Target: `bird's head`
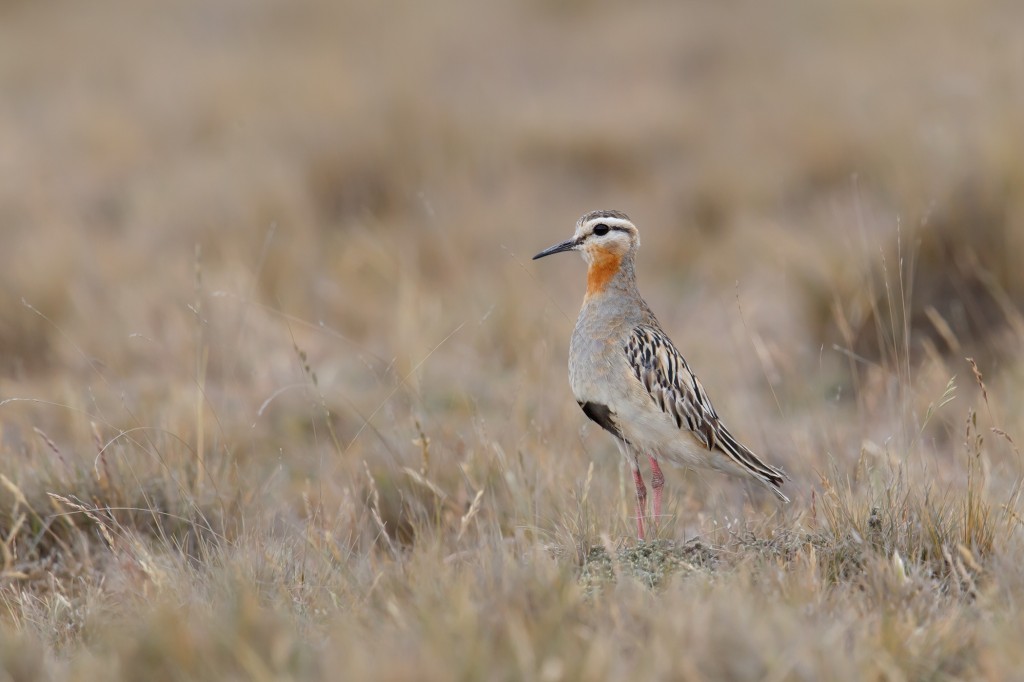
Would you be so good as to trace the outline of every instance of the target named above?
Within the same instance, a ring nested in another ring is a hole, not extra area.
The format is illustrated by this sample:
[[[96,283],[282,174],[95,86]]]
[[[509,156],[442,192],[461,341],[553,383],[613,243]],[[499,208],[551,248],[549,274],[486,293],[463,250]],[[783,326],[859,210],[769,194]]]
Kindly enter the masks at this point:
[[[640,243],[638,230],[627,216],[622,212],[610,210],[588,212],[577,221],[575,233],[572,238],[548,248],[534,256],[533,260],[564,251],[579,251],[584,259],[591,265],[613,259],[617,262],[634,252],[638,248]]]

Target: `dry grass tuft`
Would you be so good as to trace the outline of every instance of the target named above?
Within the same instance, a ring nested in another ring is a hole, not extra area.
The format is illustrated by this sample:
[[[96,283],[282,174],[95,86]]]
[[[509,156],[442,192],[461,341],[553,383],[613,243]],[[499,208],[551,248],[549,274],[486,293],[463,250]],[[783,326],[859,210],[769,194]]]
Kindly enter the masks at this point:
[[[907,349],[915,363],[928,356],[958,359],[968,354],[979,358],[985,366],[992,366],[1016,349],[1016,338],[1024,329],[1024,281],[1013,257],[1024,245],[1020,243],[1024,228],[1024,213],[1015,208],[1024,204],[1024,194],[1018,196],[996,177],[994,187],[980,187],[974,182],[957,188],[937,206],[930,207],[916,224],[895,234],[894,242],[880,250],[880,262],[863,281],[851,282],[835,303],[841,323],[834,338],[841,339],[855,355],[873,362],[896,362],[905,336]]]

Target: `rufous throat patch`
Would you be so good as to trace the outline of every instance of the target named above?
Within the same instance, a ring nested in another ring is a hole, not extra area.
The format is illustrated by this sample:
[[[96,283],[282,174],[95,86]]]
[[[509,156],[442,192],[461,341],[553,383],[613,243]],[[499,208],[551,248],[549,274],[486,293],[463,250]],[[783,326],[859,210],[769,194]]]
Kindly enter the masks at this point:
[[[603,292],[607,285],[619,270],[622,258],[619,254],[603,249],[593,249],[592,254],[592,260],[589,265],[587,277],[587,289],[586,293],[588,297]]]

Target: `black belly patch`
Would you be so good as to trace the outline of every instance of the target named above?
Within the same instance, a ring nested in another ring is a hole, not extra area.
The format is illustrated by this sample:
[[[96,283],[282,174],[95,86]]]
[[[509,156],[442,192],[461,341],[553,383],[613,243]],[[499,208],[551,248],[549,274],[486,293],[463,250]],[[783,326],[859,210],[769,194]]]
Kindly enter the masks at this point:
[[[584,412],[590,419],[621,440],[624,440],[621,430],[614,421],[614,416],[610,409],[605,405],[592,402],[580,402],[579,404]]]

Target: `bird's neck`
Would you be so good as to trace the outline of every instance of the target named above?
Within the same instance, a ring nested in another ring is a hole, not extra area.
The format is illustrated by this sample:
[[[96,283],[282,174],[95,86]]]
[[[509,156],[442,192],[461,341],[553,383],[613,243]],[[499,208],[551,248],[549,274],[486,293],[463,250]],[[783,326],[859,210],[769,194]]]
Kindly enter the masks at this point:
[[[632,252],[622,255],[601,251],[594,254],[589,263],[587,277],[587,288],[585,300],[611,293],[636,293],[635,273]]]

